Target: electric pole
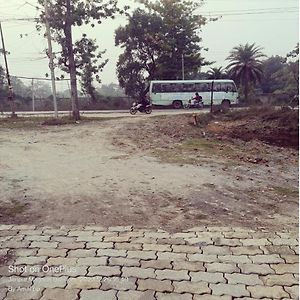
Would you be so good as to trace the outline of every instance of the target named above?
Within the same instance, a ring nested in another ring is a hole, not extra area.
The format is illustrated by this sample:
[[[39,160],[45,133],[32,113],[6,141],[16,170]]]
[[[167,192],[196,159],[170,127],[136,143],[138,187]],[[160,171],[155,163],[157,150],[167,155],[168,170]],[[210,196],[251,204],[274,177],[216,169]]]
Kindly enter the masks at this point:
[[[186,79],[185,78],[185,74],[184,67],[185,69],[184,62],[184,55],[182,52],[182,80]]]
[[[32,85],[32,110],[34,113],[35,109],[35,97],[34,84],[34,80],[32,77],[31,87]]]
[[[2,43],[3,53],[5,64],[7,78],[8,88],[8,100],[10,104],[11,108],[11,117],[13,118],[17,117],[16,113],[15,112],[15,108],[13,96],[13,91],[11,83],[10,76],[9,72],[7,59],[6,55],[6,51],[4,42],[4,38],[2,29],[1,22],[0,23],[0,29],[1,39]]]
[[[58,116],[57,104],[56,89],[55,81],[54,64],[53,54],[52,49],[51,34],[49,22],[48,2],[48,0],[46,0],[44,1],[45,11],[45,18],[46,30],[46,34],[48,42],[48,54],[50,62],[49,61],[49,66],[51,75],[52,89],[53,96],[54,112],[55,118],[59,117]]]

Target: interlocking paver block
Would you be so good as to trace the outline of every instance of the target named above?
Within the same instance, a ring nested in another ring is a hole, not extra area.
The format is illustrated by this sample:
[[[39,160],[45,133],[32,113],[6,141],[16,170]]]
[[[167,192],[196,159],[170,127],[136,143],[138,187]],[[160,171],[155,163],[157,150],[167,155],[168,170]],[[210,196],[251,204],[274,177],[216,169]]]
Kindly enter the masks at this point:
[[[117,294],[118,300],[156,300],[154,296],[154,291],[144,291],[146,292],[138,291],[129,291],[123,292],[125,291],[119,291]]]
[[[173,239],[171,238],[159,238],[158,240],[157,238],[157,243],[160,244],[178,245],[182,245],[186,244],[186,241],[182,238]]]
[[[61,242],[59,243],[57,248],[60,249],[70,249],[68,250],[75,249],[81,249],[85,248],[85,242]]]
[[[33,243],[32,241],[29,247],[32,248],[57,248],[58,244],[58,242],[37,242],[33,241]]]
[[[224,237],[227,238],[235,238],[240,239],[251,238],[251,234],[247,232],[224,232]]]
[[[260,247],[256,246],[243,246],[239,247],[230,247],[230,251],[231,251],[233,255],[250,255],[263,254],[263,250]]]
[[[293,273],[295,274],[299,272],[299,264],[297,263],[293,264],[271,264],[270,267],[275,270],[275,273],[278,274]]]
[[[33,287],[39,288],[37,287],[44,288],[63,288],[66,286],[67,282],[67,276],[56,277],[46,276],[48,277],[35,278],[33,283]]]
[[[222,296],[210,295],[206,294],[208,295],[195,295],[193,299],[194,300],[232,300],[232,297],[230,296]]]
[[[173,262],[172,262],[174,271],[175,270],[180,270],[197,271],[204,271],[206,270],[204,266],[203,262],[198,262],[180,261],[175,261]]]
[[[38,242],[43,241],[49,242],[50,240],[51,235],[50,237],[49,235],[47,236],[43,235],[37,236],[31,235],[27,235],[29,236],[25,236],[24,239],[25,240]]]
[[[109,276],[119,275],[121,274],[121,270],[119,266],[90,266],[88,272],[88,276],[96,276],[94,275]]]
[[[188,293],[183,294],[171,293],[161,293],[159,292],[156,294],[157,300],[191,300],[193,299],[193,295],[191,294],[186,294]]]
[[[212,238],[208,237],[198,237],[194,238],[186,238],[185,240],[188,245],[204,246],[209,245],[213,245],[213,241]]]
[[[51,266],[56,265],[63,265],[72,266],[76,265],[77,259],[78,258],[68,258],[60,257],[56,257],[54,258],[49,258],[47,261],[47,265]]]
[[[107,257],[93,257],[91,258],[78,258],[77,264],[80,266],[84,265],[89,266],[106,265],[107,265]]]
[[[142,268],[146,268],[163,269],[172,269],[171,261],[167,260],[141,260],[140,263]]]
[[[187,260],[187,255],[185,253],[181,253],[165,252],[157,252],[157,255],[158,259],[165,260],[176,261]]]
[[[68,253],[68,257],[75,257],[79,258],[88,257],[92,257],[96,256],[96,250],[94,249],[87,250],[85,249],[77,249],[75,250],[70,250]]]
[[[122,276],[125,277],[133,277],[145,279],[148,278],[155,278],[156,276],[153,268],[141,269],[143,268],[133,267],[122,267]]]
[[[116,295],[116,291],[112,290],[108,291],[94,290],[82,290],[80,293],[80,300],[117,300]]]
[[[284,290],[289,293],[292,299],[299,299],[299,286],[297,285],[289,287],[284,287]]]
[[[91,231],[101,231],[101,232],[105,231],[105,228],[101,226],[91,225],[86,225],[84,228],[84,230]]]
[[[5,230],[9,230],[13,228],[13,225],[6,225],[2,224],[4,225],[0,225],[0,231]]]
[[[143,250],[156,251],[161,251],[161,252],[165,251],[169,252],[172,251],[171,246],[172,245],[162,244],[143,244]]]
[[[144,259],[156,259],[156,252],[154,251],[132,251],[128,250],[127,253],[127,258],[131,258]]]
[[[118,257],[126,257],[127,253],[126,254],[126,250],[109,249],[98,249],[97,252],[97,256],[101,256]]]
[[[263,250],[264,254],[288,254],[292,255],[295,254],[293,250],[288,246],[276,246],[272,245],[270,246],[261,246],[260,248]]]
[[[5,248],[14,248],[12,249],[17,248],[15,249],[20,248],[28,248],[31,242],[29,241],[16,241],[10,240],[5,242]],[[33,248],[35,247],[30,247]]]
[[[226,295],[233,296],[235,297],[250,296],[250,294],[248,290],[246,290],[246,286],[241,284],[227,284],[220,283],[216,284],[209,284],[209,286],[212,290],[212,294],[217,295],[221,295],[219,296]]]
[[[93,230],[89,231],[85,230],[87,231],[81,230],[72,230],[70,231],[69,231],[67,235],[70,236],[74,236],[76,237],[81,236],[85,236],[85,237],[89,236],[93,236],[94,231]]]
[[[11,228],[14,230],[32,230],[36,229],[37,226],[35,225],[15,225]]]
[[[239,272],[240,270],[235,264],[223,263],[205,263],[204,265],[208,272],[215,272],[230,273]]]
[[[46,256],[41,256],[31,257],[27,256],[29,257],[19,257],[16,259],[14,264],[17,265],[34,265],[45,264],[47,260],[48,257]]]
[[[58,257],[65,257],[67,252],[67,249],[60,249],[46,248],[42,248],[38,250],[37,256],[41,256]]]
[[[222,255],[231,254],[230,249],[228,246],[204,246],[200,248],[203,250],[203,254],[204,254],[213,255],[211,254]]]
[[[33,278],[31,277],[29,277],[24,280],[25,279],[18,277],[20,276],[11,276],[9,277],[0,277],[0,288],[15,287],[15,288],[20,287],[30,287],[32,284]]]
[[[185,270],[157,270],[155,271],[156,275],[156,278],[159,279],[177,280],[178,281],[185,280],[189,280],[188,272]]]
[[[70,243],[74,242],[76,241],[76,237],[59,236],[52,236],[50,240],[55,242]]]
[[[291,286],[295,284],[298,284],[298,280],[291,274],[283,274],[279,275],[269,275],[261,277],[262,281],[263,281],[264,285],[271,286],[278,285],[287,286]]]
[[[136,288],[136,283],[137,279],[136,278],[118,277],[105,277],[102,279],[102,283],[100,289],[105,290],[112,290],[110,289],[119,290],[135,290]]]
[[[108,265],[115,266],[140,266],[140,260],[136,259],[125,258],[121,257],[111,257],[110,256]],[[144,268],[143,265],[142,267]]]
[[[218,273],[200,272],[190,272],[191,280],[193,282],[199,282],[218,283],[225,283],[226,281],[224,277],[223,273]]]
[[[247,288],[253,298],[257,298],[259,299],[265,297],[273,299],[280,299],[285,298],[283,297],[289,298],[289,297],[288,293],[283,290],[283,287],[279,286],[268,287],[264,286],[248,286]]]
[[[271,245],[271,244],[267,239],[263,238],[261,239],[242,239],[240,240],[243,246],[262,246]]]
[[[15,255],[16,257],[25,256],[35,256],[37,254],[38,250],[39,249],[23,249],[22,248],[14,250]],[[41,255],[45,255],[47,254],[43,254]],[[39,251],[41,250],[40,248]],[[0,254],[1,256],[1,252]]]
[[[102,277],[100,276],[89,277],[81,276],[79,277],[74,278],[70,278],[67,280],[67,284],[66,289],[92,289],[99,288],[101,284]]]
[[[173,252],[184,253],[202,253],[202,249],[201,251],[200,247],[188,245],[172,245],[172,248]]]
[[[114,246],[113,242],[87,242],[86,247],[88,249],[93,248],[108,249],[112,249]]]
[[[113,227],[109,227],[108,229],[109,231],[122,232],[132,231],[133,227],[132,229],[132,226],[115,226]]]
[[[6,298],[4,299],[11,300],[30,300],[41,299],[42,295],[42,289],[38,289],[32,290],[29,288],[25,288],[24,291],[21,287],[21,289],[16,288],[18,289],[11,291],[8,292]],[[1,300],[5,298],[3,298],[0,297]]]
[[[162,292],[169,292],[173,291],[173,287],[170,280],[165,280],[147,279],[139,279],[137,282],[138,290],[142,290],[143,291],[148,290],[152,290]]]
[[[218,260],[217,255],[200,254],[187,254],[187,257],[189,261],[207,262],[217,262]]]
[[[235,239],[231,238],[233,239],[221,238],[213,238],[214,244],[214,245],[219,246],[242,246],[242,244],[239,239]]]
[[[170,234],[166,232],[146,232],[144,236],[146,237],[144,238],[156,238],[154,239],[163,238],[170,238]]]
[[[274,254],[270,255],[261,255],[249,256],[250,260],[255,264],[262,264],[267,263],[265,264],[280,263],[284,263],[284,260],[277,254]]]
[[[103,241],[108,242],[129,242],[131,238],[130,236],[107,236],[106,238],[105,236]]]
[[[297,239],[288,239],[280,238],[276,238],[274,239],[269,239],[270,242],[274,245],[279,245],[277,246],[284,245],[293,246],[297,246],[299,245],[299,241],[298,243]]]
[[[231,274],[225,274],[225,278],[227,279],[229,284],[237,284],[254,285],[263,285],[263,283],[259,278],[257,274],[244,274],[235,273]]]
[[[126,250],[142,250],[142,244],[131,243],[129,242],[125,242],[123,243],[115,243],[114,247],[115,249]],[[151,249],[143,249],[146,250],[153,250]],[[152,245],[151,243],[150,245]]]
[[[173,283],[174,287],[174,292],[179,293],[184,293],[203,294],[207,294],[211,292],[211,290],[208,286],[208,283],[202,282],[196,282],[182,281],[180,282],[175,282]]]
[[[253,273],[254,274],[265,275],[269,274],[273,274],[276,272],[267,264],[238,264],[238,266],[241,270],[242,273],[249,274]]]
[[[286,263],[298,263],[299,261],[299,256],[297,255],[285,255],[283,254],[279,256],[282,256],[280,257],[284,259]]]
[[[251,261],[247,255],[218,255],[218,261],[222,262],[235,263],[251,263]]]

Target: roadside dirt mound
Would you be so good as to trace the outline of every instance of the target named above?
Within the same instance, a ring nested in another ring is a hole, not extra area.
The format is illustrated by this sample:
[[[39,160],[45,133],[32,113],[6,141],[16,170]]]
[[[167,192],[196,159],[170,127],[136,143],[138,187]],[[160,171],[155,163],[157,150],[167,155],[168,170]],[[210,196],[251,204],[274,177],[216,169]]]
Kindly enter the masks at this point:
[[[219,136],[225,136],[236,139],[240,139],[244,141],[259,140],[266,143],[282,147],[288,147],[298,149],[299,147],[299,120],[298,111],[288,109],[262,108],[254,108],[243,110],[230,112],[226,114],[213,117],[206,126],[206,130],[211,134]],[[201,114],[198,117],[201,124]]]

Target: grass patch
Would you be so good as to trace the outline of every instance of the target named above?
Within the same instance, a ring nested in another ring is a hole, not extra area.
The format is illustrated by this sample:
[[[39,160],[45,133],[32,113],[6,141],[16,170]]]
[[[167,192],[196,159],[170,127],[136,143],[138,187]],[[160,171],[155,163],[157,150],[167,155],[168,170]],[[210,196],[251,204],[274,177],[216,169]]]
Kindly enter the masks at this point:
[[[123,116],[117,117],[92,117],[82,116],[79,122],[77,122],[68,116],[65,116],[57,118],[41,116],[34,117],[30,116],[28,117],[22,117],[12,118],[8,117],[4,118],[0,118],[0,128],[23,129],[43,128],[45,126],[54,126],[75,125],[82,124],[95,121],[108,121],[110,120],[124,118]]]

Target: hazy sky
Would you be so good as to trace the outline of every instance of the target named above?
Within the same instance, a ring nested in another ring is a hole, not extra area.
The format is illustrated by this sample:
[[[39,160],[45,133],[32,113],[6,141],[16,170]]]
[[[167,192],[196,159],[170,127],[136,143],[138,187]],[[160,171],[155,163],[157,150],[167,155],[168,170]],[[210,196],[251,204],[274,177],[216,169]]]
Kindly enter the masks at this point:
[[[233,47],[239,44],[254,43],[264,48],[265,55],[285,55],[294,48],[299,39],[298,0],[206,0],[200,11],[203,15],[222,16],[218,21],[209,23],[202,28],[202,46],[210,49],[202,54],[207,60],[216,61],[215,67],[226,66],[226,58]],[[10,73],[14,75],[32,77],[45,77],[45,73],[49,72],[48,67],[48,61],[44,53],[47,43],[44,37],[36,32],[34,23],[13,20],[17,18],[38,16],[36,9],[28,3],[35,4],[36,0],[0,0],[0,16],[7,50],[11,53],[8,58]],[[107,49],[106,57],[109,61],[101,75],[102,82],[106,84],[112,82],[118,83],[115,71],[116,62],[121,50],[114,45],[114,32],[117,27],[126,24],[126,17],[119,17],[114,20],[106,20],[100,25],[93,29],[81,28],[74,32],[75,37],[85,32],[90,36],[96,38],[101,50]],[[119,0],[120,5],[136,6],[133,0]],[[58,84],[58,88],[66,88],[66,82]],[[3,57],[0,56],[0,64],[4,65]],[[21,39],[21,34],[29,34]]]

